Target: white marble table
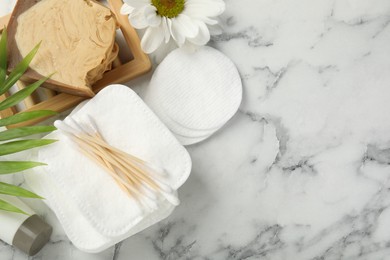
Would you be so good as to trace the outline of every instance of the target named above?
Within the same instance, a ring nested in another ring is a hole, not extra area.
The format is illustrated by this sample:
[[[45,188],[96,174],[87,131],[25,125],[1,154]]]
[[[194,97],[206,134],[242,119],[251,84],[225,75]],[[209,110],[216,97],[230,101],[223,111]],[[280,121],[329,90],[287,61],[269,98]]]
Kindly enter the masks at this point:
[[[221,36],[213,38],[212,45],[233,59],[240,71],[244,85],[244,100],[239,112],[225,127],[210,139],[200,144],[188,147],[193,160],[193,171],[188,181],[179,191],[182,203],[168,219],[100,254],[86,254],[73,247],[50,212],[36,203],[42,214],[56,228],[51,241],[38,255],[30,258],[0,242],[0,259],[73,260],[93,260],[222,259],[390,259],[390,0],[227,0],[227,10],[223,18],[225,33]],[[0,9],[5,12],[9,1],[1,0]],[[149,77],[144,77],[136,83],[145,84]]]

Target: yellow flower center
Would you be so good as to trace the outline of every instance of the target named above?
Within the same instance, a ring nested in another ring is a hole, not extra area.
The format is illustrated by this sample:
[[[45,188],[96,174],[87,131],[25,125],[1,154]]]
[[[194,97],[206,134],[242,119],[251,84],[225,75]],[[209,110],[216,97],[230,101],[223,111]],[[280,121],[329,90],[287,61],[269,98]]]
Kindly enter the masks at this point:
[[[165,17],[172,18],[178,16],[184,9],[185,4],[185,0],[151,0],[153,5],[155,6],[157,10],[157,14],[158,14]]]

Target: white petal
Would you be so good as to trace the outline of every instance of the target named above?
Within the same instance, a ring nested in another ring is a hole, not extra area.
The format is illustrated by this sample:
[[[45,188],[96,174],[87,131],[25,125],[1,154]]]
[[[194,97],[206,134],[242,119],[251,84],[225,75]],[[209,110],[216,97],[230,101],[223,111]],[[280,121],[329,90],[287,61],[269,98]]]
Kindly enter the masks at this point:
[[[209,25],[217,25],[218,23],[218,21],[214,19],[211,19],[206,17],[202,17],[198,19],[204,22]]]
[[[194,44],[188,41],[186,41],[186,42],[181,48],[187,52],[188,53],[193,53],[200,49],[201,47],[201,46]]]
[[[170,34],[174,40],[175,40],[172,33],[172,20],[170,18],[166,18],[168,29],[170,33]]]
[[[144,52],[148,54],[149,54],[155,51],[161,44],[164,38],[164,34],[162,28],[158,27],[149,27],[146,31],[141,41],[141,46]]]
[[[197,35],[199,30],[199,28],[190,17],[186,16],[187,15],[180,14],[177,18],[178,21],[185,30],[186,34],[185,33],[186,37],[193,37]]]
[[[177,25],[175,25],[174,20],[176,18],[171,18],[173,19],[168,19],[168,26],[170,30],[172,37],[178,45],[180,47],[184,44],[185,40],[185,39],[184,35],[180,33],[180,31],[177,27]]]
[[[192,38],[188,38],[189,41],[194,44],[199,45],[204,45],[208,43],[210,39],[210,35],[209,30],[205,24],[203,22],[197,21],[197,25],[199,26],[199,32],[197,36]]]
[[[125,3],[134,8],[142,8],[146,6],[146,5],[150,5],[151,2],[148,0],[124,0]]]
[[[208,25],[208,28],[211,35],[219,35],[223,33],[223,27],[219,24],[215,24],[217,25]]]
[[[145,17],[144,10],[144,8],[140,9],[135,9],[129,16],[129,20],[132,26],[137,29],[143,29],[147,27],[149,25]]]
[[[199,28],[194,22],[192,19],[185,15],[181,14],[180,15],[172,19],[172,24],[175,31],[175,34],[181,34],[185,37],[190,37],[190,38],[194,37],[198,34]]]
[[[164,32],[165,43],[167,44],[169,42],[170,38],[170,31],[168,25],[168,21],[170,24],[171,20],[165,17],[163,17],[162,20],[162,28]]]
[[[125,3],[124,3],[121,8],[120,12],[122,15],[126,15],[132,13],[134,10],[134,8]]]
[[[182,13],[190,17],[191,19],[195,19],[200,20],[206,23],[207,24],[214,25],[218,23],[218,21],[214,19],[209,18],[209,16],[204,15],[200,14],[203,12],[201,11],[197,13],[195,12],[191,12],[187,11]],[[201,10],[203,10],[202,8]]]
[[[226,6],[225,7],[225,2],[222,0],[187,0],[185,6],[184,12],[182,13],[190,16],[203,17],[213,17],[221,15],[225,10]]]
[[[150,5],[150,6],[145,7],[144,13],[145,17],[146,20],[149,25],[153,27],[159,26],[161,22],[161,16],[157,15],[156,11],[158,10],[153,6]]]

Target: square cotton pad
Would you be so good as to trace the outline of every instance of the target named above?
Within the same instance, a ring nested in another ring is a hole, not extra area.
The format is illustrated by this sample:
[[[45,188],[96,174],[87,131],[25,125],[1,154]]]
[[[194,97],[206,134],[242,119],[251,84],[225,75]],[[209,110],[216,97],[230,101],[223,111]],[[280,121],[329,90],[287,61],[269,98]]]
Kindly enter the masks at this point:
[[[242,85],[240,76],[233,62],[223,54],[217,50],[210,47],[204,46],[192,52],[184,49],[178,49],[170,53],[156,69],[149,84],[144,93],[144,100],[184,145],[192,144],[204,140],[219,129],[235,114],[238,109],[242,99]]]
[[[34,191],[42,195],[47,199],[47,203],[56,214],[72,242],[82,250],[90,252],[98,252],[168,216],[175,207],[162,197],[157,199],[158,207],[155,211],[146,210],[138,203],[121,190],[109,174],[93,161],[83,155],[75,143],[60,131],[56,131],[47,136],[47,138],[59,139],[57,143],[40,149],[35,159],[48,164],[45,168],[46,174],[43,174],[39,168],[36,174],[26,174],[27,181]],[[69,117],[77,118],[81,120],[87,115],[93,118],[100,132],[109,144],[123,151],[138,157],[150,163],[165,169],[167,174],[166,179],[169,185],[176,190],[183,184],[188,177],[191,169],[191,161],[187,152],[170,132],[133,91],[124,86],[114,85],[106,88],[67,118],[65,122],[69,121]]]

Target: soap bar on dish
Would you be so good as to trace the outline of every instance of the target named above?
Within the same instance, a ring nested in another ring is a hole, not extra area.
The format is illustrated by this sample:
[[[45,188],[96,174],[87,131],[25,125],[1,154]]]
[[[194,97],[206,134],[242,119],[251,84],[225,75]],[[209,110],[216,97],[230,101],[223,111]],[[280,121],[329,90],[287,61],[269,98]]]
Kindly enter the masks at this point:
[[[115,36],[117,25],[116,19],[110,9],[93,0],[43,0],[39,1],[33,0],[19,0],[15,8],[10,23],[10,37],[9,42],[10,52],[10,64],[11,70],[21,58],[27,55],[35,45],[42,42],[38,52],[30,65],[30,69],[23,80],[30,81],[55,73],[44,85],[61,92],[90,97],[95,95],[90,86],[103,77],[104,72],[110,69],[113,61],[117,56],[119,49],[115,42]]]
[[[83,154],[78,148],[76,144],[62,132],[56,131],[46,137],[60,140],[54,144],[40,149],[34,159],[48,164],[48,166],[26,174],[26,180],[33,190],[46,198],[46,202],[56,214],[70,239],[79,249],[89,252],[99,252],[159,221],[168,216],[175,207],[162,197],[158,198],[158,209],[154,211],[144,211],[135,200],[122,191],[109,174],[102,168]],[[108,143],[123,151],[136,156],[152,164],[164,168],[167,174],[166,179],[171,187],[176,190],[183,184],[188,177],[191,169],[191,160],[187,152],[165,126],[151,111],[135,93],[127,87],[119,85],[107,87],[69,117],[80,119],[87,115],[93,118],[101,134]],[[70,121],[68,116],[65,122]]]

